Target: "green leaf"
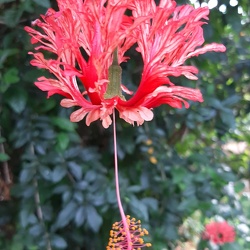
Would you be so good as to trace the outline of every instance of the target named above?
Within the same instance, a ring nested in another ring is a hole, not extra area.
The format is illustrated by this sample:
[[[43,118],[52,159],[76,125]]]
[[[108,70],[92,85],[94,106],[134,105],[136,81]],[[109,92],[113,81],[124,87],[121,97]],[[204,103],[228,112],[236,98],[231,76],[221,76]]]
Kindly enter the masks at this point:
[[[31,181],[33,179],[34,175],[34,171],[31,169],[27,168],[25,169],[24,169],[21,171],[19,179],[21,183],[27,183]]]
[[[42,235],[44,230],[43,229],[42,225],[40,224],[35,224],[35,225],[29,228],[29,234],[33,236],[37,236]]]
[[[51,7],[50,2],[49,0],[41,0],[43,1],[39,0],[33,0],[36,4],[42,7],[46,8],[46,9]]]
[[[70,120],[65,118],[59,117],[55,117],[51,118],[52,125],[53,124],[57,127],[61,129],[66,131],[71,132],[75,131],[76,125],[75,123],[70,122]]]
[[[49,168],[45,166],[41,165],[39,167],[39,171],[42,176],[45,180],[51,180],[52,178],[52,170]]]
[[[81,180],[83,172],[82,166],[76,163],[76,162],[71,161],[69,162],[68,163],[68,167],[70,171],[74,177],[75,178],[78,180]]]
[[[153,210],[151,211],[157,211],[158,209],[158,200],[154,198],[149,197],[147,198],[143,198],[141,201],[147,206],[151,209]]]
[[[57,235],[53,235],[51,239],[51,245],[56,248],[60,249],[64,249],[68,247],[66,246],[68,246],[66,241],[61,236]]]
[[[92,182],[97,179],[96,178],[97,173],[95,171],[91,170],[87,171],[87,172],[85,176],[85,180],[89,182]]]
[[[245,184],[244,183],[240,181],[241,182],[236,182],[234,185],[235,192],[238,193],[242,192],[244,190],[245,186]]]
[[[197,208],[198,202],[198,200],[194,197],[188,197],[182,201],[179,205],[177,209],[180,211],[184,211],[188,212],[187,211],[191,212],[196,206]]]
[[[148,216],[149,216],[147,207],[144,203],[139,200],[134,196],[132,196],[131,199],[130,204],[130,208],[134,214],[138,215],[138,217],[140,217],[146,221],[148,221]]]
[[[70,141],[69,136],[65,133],[58,133],[57,138],[57,143],[59,148],[64,151],[68,146]]]
[[[226,106],[232,106],[238,103],[242,98],[241,96],[237,95],[234,95],[230,96],[226,99],[223,101],[222,102],[223,105]]]
[[[183,180],[187,174],[187,171],[183,168],[173,168],[171,171],[171,172],[173,176],[173,183],[178,184],[183,183]]]
[[[3,20],[3,21],[5,25],[13,28],[14,27],[18,24],[23,13],[23,9],[18,6],[17,7],[8,9],[4,11]]]
[[[60,228],[64,227],[71,221],[75,214],[77,209],[77,204],[75,202],[71,201],[60,211],[55,224],[55,228]]]
[[[220,112],[221,113],[219,113],[223,123],[227,125],[230,128],[234,129],[235,127],[235,117],[232,110],[227,108],[223,108]]]
[[[11,56],[16,55],[19,51],[19,49],[15,48],[10,48],[12,49],[8,49],[0,50],[0,68],[1,68],[5,65],[3,65],[7,59]],[[17,70],[17,68],[11,68],[7,69],[7,73],[9,70],[13,70],[13,69]],[[0,0],[0,4],[1,2],[1,0]]]
[[[9,160],[10,158],[7,154],[3,153],[0,153],[0,162],[5,162]]]
[[[9,68],[3,75],[3,79],[4,83],[8,85],[12,84],[17,83],[20,79],[18,75],[19,73],[17,68]]]
[[[28,96],[26,91],[20,88],[17,88],[16,87],[15,92],[11,91],[8,91],[6,95],[6,100],[7,102],[14,111],[19,114],[24,111],[25,108],[27,103]]]
[[[84,206],[80,206],[82,207],[79,207],[75,215],[75,222],[77,227],[80,227],[82,224],[83,226],[83,224],[86,219],[86,208]]]
[[[209,106],[210,106],[214,108],[219,110],[223,108],[223,106],[219,100],[215,98],[211,97],[208,98],[207,99],[206,97],[205,102],[209,104]]]
[[[168,225],[167,224],[165,234],[167,238],[167,239],[172,240],[176,240],[178,236],[178,232],[176,228]]]
[[[67,173],[66,169],[65,168],[61,166],[57,166],[52,172],[51,180],[55,183],[59,182]]]
[[[224,244],[222,247],[221,245],[221,250],[246,250],[242,248],[239,244],[235,242],[236,243],[232,243]]]
[[[89,204],[86,208],[87,218],[87,222],[90,228],[96,233],[99,231],[100,227],[101,226],[103,222],[102,218],[97,212],[95,208],[96,207],[94,207],[90,205]]]

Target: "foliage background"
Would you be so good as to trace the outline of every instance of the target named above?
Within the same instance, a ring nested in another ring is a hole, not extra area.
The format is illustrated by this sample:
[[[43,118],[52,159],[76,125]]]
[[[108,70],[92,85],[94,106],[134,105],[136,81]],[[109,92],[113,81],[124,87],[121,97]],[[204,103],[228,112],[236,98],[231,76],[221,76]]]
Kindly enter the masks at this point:
[[[228,49],[226,53],[210,53],[188,62],[200,68],[199,80],[195,83],[183,78],[173,79],[176,84],[199,87],[204,94],[205,102],[201,104],[192,104],[190,109],[175,110],[166,106],[155,109],[155,120],[140,127],[133,127],[118,120],[119,161],[122,196],[126,212],[142,220],[143,226],[150,230],[150,240],[155,250],[178,249],[203,249],[212,247],[200,237],[205,224],[211,220],[224,218],[235,227],[237,235],[236,243],[225,245],[221,249],[250,250],[250,207],[249,184],[250,180],[249,151],[250,138],[249,133],[250,118],[249,114],[250,24],[249,0],[228,1],[220,0],[219,5],[211,10],[209,25],[205,26],[206,41],[224,43]],[[46,94],[37,89],[33,84],[36,78],[47,73],[30,66],[27,52],[32,50],[28,36],[22,28],[28,25],[50,6],[56,8],[55,1],[43,0],[0,0],[0,109],[1,113],[0,128],[0,249],[7,250],[69,249],[78,250],[103,250],[108,241],[108,234],[113,222],[120,220],[115,195],[113,164],[112,129],[104,130],[98,121],[89,127],[82,122],[76,125],[69,122],[70,111],[59,107],[59,97],[46,98]],[[142,66],[138,55],[129,52],[132,58],[128,64],[123,66],[123,82],[133,89],[139,81]],[[179,4],[189,2],[178,0]]]

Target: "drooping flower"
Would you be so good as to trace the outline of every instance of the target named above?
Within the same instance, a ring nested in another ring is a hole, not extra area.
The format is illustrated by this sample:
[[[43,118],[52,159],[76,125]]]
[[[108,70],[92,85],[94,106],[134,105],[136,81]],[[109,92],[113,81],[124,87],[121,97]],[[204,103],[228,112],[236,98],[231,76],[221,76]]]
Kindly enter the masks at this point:
[[[169,76],[177,77],[182,75],[192,80],[197,80],[198,69],[193,66],[184,65],[185,61],[190,58],[211,51],[225,51],[225,46],[214,43],[203,46],[204,40],[202,26],[208,18],[209,11],[207,7],[195,9],[191,5],[177,6],[174,0],[161,0],[158,7],[153,0],[58,0],[58,12],[50,8],[45,15],[41,15],[41,19],[35,20],[32,24],[37,26],[39,30],[28,27],[24,28],[32,37],[31,42],[38,45],[35,49],[40,52],[30,52],[34,57],[31,61],[32,65],[45,69],[52,73],[56,78],[40,77],[35,84],[40,89],[48,92],[48,97],[57,93],[64,97],[60,103],[64,107],[78,106],[77,110],[72,113],[70,118],[72,122],[81,121],[85,116],[87,125],[98,119],[102,120],[103,127],[107,128],[112,122],[110,117],[114,109],[118,110],[120,118],[131,124],[141,125],[145,121],[152,120],[153,114],[152,109],[163,104],[169,105],[175,108],[189,107],[187,100],[203,102],[202,94],[199,90],[175,85],[170,81]],[[134,94],[121,84],[121,63],[126,62],[129,58],[125,56],[126,51],[136,44],[136,49],[141,55],[143,62],[142,76],[137,90]],[[54,54],[53,58],[45,58],[44,51],[48,51]],[[130,10],[132,13],[131,17],[125,14],[125,10]]]
[[[142,237],[146,235],[148,235],[148,231],[145,229],[141,228],[141,221],[134,218],[130,218],[130,216],[127,216],[126,219],[130,234],[130,242],[128,242],[128,238],[126,236],[126,232],[124,229],[123,221],[117,222],[114,223],[110,232],[110,237],[108,245],[106,248],[108,250],[121,250],[128,249],[128,244],[132,250],[141,250],[142,247],[150,247],[152,243],[145,243]]]
[[[234,228],[225,221],[221,222],[212,222],[208,224],[205,226],[205,230],[203,234],[203,239],[209,240],[213,243],[218,245],[222,245],[226,243],[231,243],[235,241],[235,232]]]

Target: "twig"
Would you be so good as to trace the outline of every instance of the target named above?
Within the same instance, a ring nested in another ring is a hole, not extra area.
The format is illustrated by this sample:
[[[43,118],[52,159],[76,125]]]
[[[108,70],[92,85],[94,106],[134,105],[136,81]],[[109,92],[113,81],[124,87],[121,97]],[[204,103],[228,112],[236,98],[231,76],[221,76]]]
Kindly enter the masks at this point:
[[[33,184],[35,188],[35,192],[34,197],[36,207],[37,215],[38,218],[40,222],[44,229],[45,233],[45,235],[44,235],[47,242],[47,250],[52,250],[51,245],[49,234],[47,231],[46,226],[44,221],[43,210],[42,212],[41,201],[40,196],[38,188],[38,182],[36,178],[37,177],[33,178]],[[33,146],[31,146],[31,150],[33,154],[35,154]]]
[[[5,161],[3,162],[2,163],[3,170],[4,180],[7,185],[8,185],[12,183],[12,182],[9,171],[8,163],[9,162]],[[3,143],[0,143],[0,152],[4,154],[5,154],[5,151]],[[1,136],[1,126],[0,128],[0,138]]]

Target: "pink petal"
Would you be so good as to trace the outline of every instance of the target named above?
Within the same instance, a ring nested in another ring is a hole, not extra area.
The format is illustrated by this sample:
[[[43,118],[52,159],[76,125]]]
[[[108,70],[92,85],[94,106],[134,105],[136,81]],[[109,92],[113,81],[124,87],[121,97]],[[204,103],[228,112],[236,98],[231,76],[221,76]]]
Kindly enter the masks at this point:
[[[92,122],[98,120],[100,117],[100,109],[96,109],[91,111],[90,111],[87,116],[86,119],[86,124],[88,127],[91,123]]]
[[[81,108],[73,112],[70,116],[70,121],[73,122],[78,122],[82,120],[86,115],[86,114],[89,112],[85,110],[87,109]]]
[[[195,51],[188,54],[187,57],[188,58],[200,55],[201,54],[203,54],[210,51],[219,52],[224,52],[226,51],[226,47],[224,45],[215,43],[210,44],[206,45],[203,47],[195,50]]]
[[[62,99],[60,103],[61,106],[67,108],[74,107],[72,106],[77,106],[78,104],[75,100],[67,99]]]

